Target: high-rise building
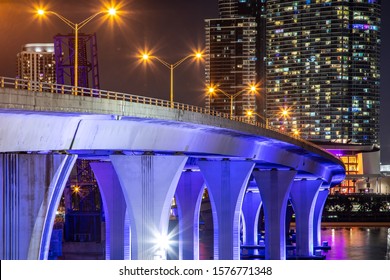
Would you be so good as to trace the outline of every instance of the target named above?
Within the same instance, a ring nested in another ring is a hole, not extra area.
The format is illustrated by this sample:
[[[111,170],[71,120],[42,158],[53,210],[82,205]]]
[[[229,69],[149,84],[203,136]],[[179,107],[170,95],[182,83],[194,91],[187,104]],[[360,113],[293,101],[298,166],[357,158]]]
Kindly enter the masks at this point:
[[[266,27],[267,51],[267,101],[266,108],[269,125],[289,133],[296,132],[302,137],[314,141],[367,144],[379,144],[379,83],[380,75],[379,66],[380,46],[381,0],[351,0],[347,1],[311,0],[287,1],[267,0],[267,23]]]
[[[234,116],[246,116],[247,111],[257,112],[253,116],[253,118],[262,117],[264,112],[264,88],[265,68],[264,60],[265,54],[265,8],[265,0],[219,0],[219,6],[220,18],[206,20],[206,84],[209,86],[214,86],[219,89],[206,99],[206,107],[221,112],[228,113],[232,110]],[[245,91],[249,85],[258,84],[258,93],[254,94],[249,91]]]
[[[54,43],[31,43],[23,46],[21,52],[17,54],[17,77],[21,79],[31,81],[33,84],[42,82],[45,83],[55,83],[56,79],[55,69],[54,50]]]

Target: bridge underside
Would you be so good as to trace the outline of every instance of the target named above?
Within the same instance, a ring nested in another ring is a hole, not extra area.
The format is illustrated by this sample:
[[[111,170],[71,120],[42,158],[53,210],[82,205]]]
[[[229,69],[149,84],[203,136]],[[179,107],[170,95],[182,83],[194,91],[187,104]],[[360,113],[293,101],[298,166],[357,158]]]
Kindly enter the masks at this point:
[[[297,218],[298,253],[303,257],[313,256],[313,247],[319,244],[318,228],[325,196],[319,194],[328,192],[328,185],[321,180],[297,178],[297,171],[288,169],[258,169],[252,160],[209,159],[203,158],[192,164],[192,169],[187,169],[188,156],[183,155],[109,155],[108,160],[90,162],[101,191],[106,221],[106,259],[153,259],[166,257],[165,247],[161,247],[161,240],[169,236],[168,230],[169,216],[172,200],[175,196],[179,214],[179,259],[199,259],[199,212],[203,191],[207,188],[213,212],[214,244],[214,259],[240,259],[240,245],[253,246],[258,245],[257,234],[258,215],[260,207],[264,208],[265,228],[265,259],[286,259],[286,209],[288,200],[292,199]],[[3,247],[1,253],[1,259],[48,259],[51,232],[59,202],[77,155],[5,153],[0,156],[0,178],[2,182],[2,214],[1,218]],[[245,238],[240,241],[241,223],[245,227]],[[248,198],[255,196],[258,202],[254,203]],[[126,220],[131,221],[126,228]]]

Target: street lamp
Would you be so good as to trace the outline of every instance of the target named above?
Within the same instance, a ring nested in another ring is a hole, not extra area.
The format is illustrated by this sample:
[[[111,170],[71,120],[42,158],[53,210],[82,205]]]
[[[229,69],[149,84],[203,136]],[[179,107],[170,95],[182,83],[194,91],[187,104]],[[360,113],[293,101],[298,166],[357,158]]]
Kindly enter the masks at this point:
[[[145,61],[150,61],[148,60],[154,59],[156,60],[169,69],[170,69],[170,102],[172,109],[173,107],[173,101],[174,97],[173,86],[173,70],[185,61],[190,58],[202,59],[202,54],[201,52],[197,52],[187,56],[172,64],[169,63],[163,60],[156,56],[152,56],[146,53],[142,54],[141,58]]]
[[[78,78],[78,36],[79,30],[92,20],[98,16],[103,14],[107,14],[110,16],[115,16],[117,12],[115,8],[109,8],[109,9],[105,11],[101,11],[92,15],[79,23],[74,23],[61,15],[55,12],[51,11],[46,11],[42,9],[37,10],[37,14],[40,16],[44,16],[46,14],[51,14],[57,17],[66,24],[74,30],[75,34],[74,58],[74,81],[75,93],[77,96]]]
[[[278,112],[273,115],[267,115],[266,120],[267,125],[268,127],[269,119],[274,119],[278,121],[279,122],[280,118],[284,120],[280,128],[278,128],[282,131],[286,130],[285,129],[284,124],[291,116],[290,117],[291,108],[285,107],[281,107],[283,108],[279,108],[279,112]],[[293,128],[292,133],[295,137],[299,137],[300,135],[300,133],[299,129],[294,129]],[[252,113],[249,112],[249,115],[247,111],[247,116],[249,117]],[[256,113],[253,114],[255,114],[257,115]],[[258,115],[260,117],[262,116],[260,116]]]
[[[242,90],[236,93],[232,94],[230,94],[218,88],[212,86],[208,87],[208,92],[210,96],[214,93],[217,92],[219,92],[223,94],[229,98],[230,100],[230,117],[232,120],[233,116],[233,110],[234,98],[243,93],[246,92],[256,93],[257,92],[257,88],[256,85],[252,84],[253,85],[249,85],[249,87]]]
[[[252,110],[247,110],[249,111],[245,111],[247,112],[245,113],[248,118],[248,119],[254,115],[258,116],[260,118],[265,122],[266,126],[267,129],[268,127],[268,119],[265,117],[257,113]]]
[[[297,129],[295,129],[293,133],[293,134],[295,137],[299,137],[300,133],[301,132]]]
[[[289,109],[288,108],[284,108],[281,110],[281,114],[284,118],[288,118],[289,116]]]

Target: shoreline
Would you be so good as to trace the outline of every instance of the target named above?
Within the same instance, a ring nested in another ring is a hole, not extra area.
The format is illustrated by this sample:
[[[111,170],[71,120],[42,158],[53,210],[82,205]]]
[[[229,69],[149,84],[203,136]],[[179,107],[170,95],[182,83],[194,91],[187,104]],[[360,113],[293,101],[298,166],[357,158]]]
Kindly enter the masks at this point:
[[[386,227],[390,228],[390,222],[322,222],[321,224],[321,228],[324,227]],[[291,226],[294,227],[296,226],[294,222],[293,223],[292,221]]]
[[[389,227],[390,229],[390,222],[322,222],[321,225],[321,227],[347,227],[352,226],[359,227]]]

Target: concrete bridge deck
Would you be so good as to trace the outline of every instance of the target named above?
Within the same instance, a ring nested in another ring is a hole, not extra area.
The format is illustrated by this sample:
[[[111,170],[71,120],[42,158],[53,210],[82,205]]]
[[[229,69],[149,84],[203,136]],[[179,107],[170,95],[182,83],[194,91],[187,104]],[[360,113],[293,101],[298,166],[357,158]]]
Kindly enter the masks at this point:
[[[265,243],[265,259],[285,259],[285,224],[287,200],[292,200],[297,219],[297,252],[303,257],[313,254],[313,248],[320,242],[319,229],[322,209],[330,187],[341,182],[345,176],[345,170],[341,161],[326,151],[306,141],[265,127],[261,124],[249,124],[247,119],[234,119],[230,116],[198,107],[128,94],[88,89],[76,89],[59,85],[34,85],[29,82],[0,77],[0,174],[2,215],[0,219],[2,244],[6,244],[0,251],[1,259],[46,259],[55,213],[66,182],[77,158],[99,159],[100,163],[91,164],[102,193],[108,227],[107,259],[127,259],[130,245],[132,259],[151,259],[164,256],[164,250],[151,243],[150,239],[167,235],[168,225],[167,216],[174,196],[181,214],[180,233],[180,259],[195,259],[199,256],[198,231],[199,205],[205,186],[211,197],[214,220],[214,259],[238,259],[240,251],[239,236],[241,222],[245,229],[244,245],[256,245],[259,207],[264,207],[266,232]],[[131,228],[131,245],[128,243]],[[250,181],[258,187],[249,186]]]
[[[100,91],[87,91],[80,95],[55,93],[0,87],[0,114],[1,118],[0,131],[2,138],[0,142],[0,152],[49,152],[47,151],[74,153],[80,156],[104,156],[120,152],[133,154],[147,152],[166,154],[180,153],[193,157],[233,158],[254,160],[259,167],[269,166],[292,168],[306,174],[332,181],[339,182],[344,177],[343,163],[325,150],[307,141],[270,129],[259,123],[255,125],[246,123],[247,118],[231,120],[229,115],[214,112],[207,112],[204,108],[176,103],[173,109],[168,101],[144,97]],[[327,168],[316,168],[320,165]]]

